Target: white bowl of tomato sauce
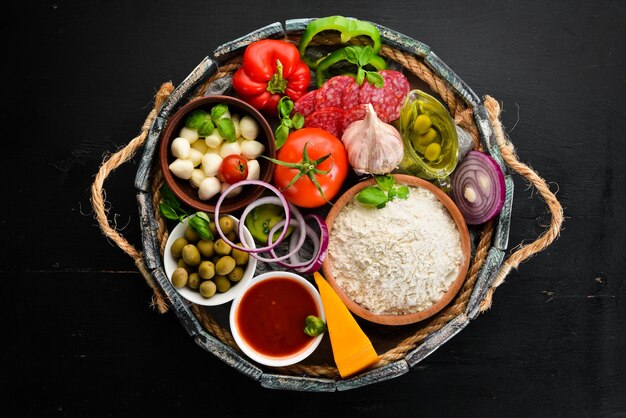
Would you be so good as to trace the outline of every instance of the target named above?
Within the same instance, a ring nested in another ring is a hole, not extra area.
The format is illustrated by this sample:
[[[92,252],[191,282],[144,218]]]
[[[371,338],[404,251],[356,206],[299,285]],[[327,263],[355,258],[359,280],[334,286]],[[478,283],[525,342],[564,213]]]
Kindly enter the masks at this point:
[[[243,293],[232,302],[230,313],[230,328],[235,341],[244,354],[254,361],[267,366],[278,367],[291,365],[302,361],[314,352],[323,338],[323,333],[313,337],[305,333],[306,319],[310,314],[320,319],[325,323],[326,319],[321,298],[315,286],[303,277],[291,272],[274,271],[260,274],[254,277]]]

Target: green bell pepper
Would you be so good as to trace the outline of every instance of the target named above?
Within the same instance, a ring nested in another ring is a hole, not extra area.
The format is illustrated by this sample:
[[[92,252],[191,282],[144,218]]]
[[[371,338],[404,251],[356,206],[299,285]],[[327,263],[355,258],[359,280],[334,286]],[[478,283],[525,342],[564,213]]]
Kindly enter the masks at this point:
[[[311,21],[307,26],[300,40],[298,47],[301,56],[310,68],[315,69],[317,63],[310,60],[305,57],[305,52],[308,45],[315,36],[321,32],[332,30],[339,32],[342,44],[346,44],[353,38],[360,36],[365,36],[371,39],[372,47],[376,55],[381,47],[381,37],[379,31],[372,23],[355,19],[338,16],[330,16]]]

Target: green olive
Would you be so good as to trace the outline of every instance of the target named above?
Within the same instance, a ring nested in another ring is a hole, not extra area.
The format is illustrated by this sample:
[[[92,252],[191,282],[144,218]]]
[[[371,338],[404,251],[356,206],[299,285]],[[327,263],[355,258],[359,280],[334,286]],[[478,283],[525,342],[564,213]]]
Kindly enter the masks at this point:
[[[224,256],[220,258],[215,267],[216,273],[219,275],[226,275],[234,269],[236,265],[235,259],[230,256]]]
[[[235,226],[235,223],[233,219],[228,216],[221,216],[219,219],[219,225],[224,235],[226,235],[230,232],[234,230]]]
[[[415,120],[413,124],[413,130],[420,135],[422,135],[426,133],[431,127],[432,126],[432,122],[430,118],[427,114],[420,114]]]
[[[197,290],[199,287],[201,280],[201,279],[198,273],[195,272],[190,274],[187,282],[187,286],[192,289]]]
[[[231,283],[226,276],[216,276],[214,280],[218,291],[221,293],[223,293],[229,290],[231,286]]]
[[[196,246],[192,244],[187,244],[189,245],[184,246],[182,252],[182,258],[187,265],[191,266],[197,266],[200,264],[201,260],[200,252]]]
[[[237,241],[237,233],[233,230],[226,234],[225,233],[226,238],[231,242],[235,242],[236,239]]]
[[[240,266],[236,266],[231,272],[227,274],[228,279],[232,281],[232,282],[236,282],[240,281],[243,277],[244,273],[244,269]]]
[[[181,257],[177,262],[177,267],[181,267],[184,268],[190,275],[193,271],[193,268],[186,263],[185,262]]]
[[[184,233],[184,237],[190,242],[197,242],[200,238],[200,236],[197,231],[196,231],[188,225]]]
[[[428,145],[424,153],[425,158],[430,161],[434,161],[438,159],[441,153],[441,147],[438,143],[434,142]]]
[[[217,288],[216,284],[212,281],[211,280],[207,280],[202,282],[199,286],[199,292],[203,297],[208,298],[212,297],[216,292]]]
[[[248,262],[249,258],[249,254],[247,252],[233,248],[232,251],[231,256],[235,259],[236,263],[236,265],[240,266],[244,265]],[[237,246],[242,246],[242,244],[238,242]]]
[[[215,241],[214,246],[215,252],[220,255],[226,255],[230,254],[232,248],[224,240],[220,238]]]
[[[204,240],[200,240],[196,245],[200,253],[203,257],[209,258],[213,256],[214,254],[214,245],[213,241]]]
[[[437,132],[435,129],[431,128],[424,134],[419,136],[417,142],[420,146],[425,146],[433,142],[437,136]]]
[[[211,221],[209,224],[209,229],[212,234],[214,237],[218,236],[218,234],[216,226],[214,221]]]
[[[172,244],[170,250],[171,255],[175,258],[180,258],[181,256],[183,247],[189,243],[184,237],[180,237],[175,240]]]
[[[171,280],[173,285],[178,288],[182,288],[183,287],[187,284],[188,280],[189,274],[185,268],[181,267],[177,267],[172,274],[172,276]]]
[[[210,279],[214,277],[215,273],[215,266],[213,262],[209,261],[202,261],[198,268],[198,272],[199,276],[203,279]]]

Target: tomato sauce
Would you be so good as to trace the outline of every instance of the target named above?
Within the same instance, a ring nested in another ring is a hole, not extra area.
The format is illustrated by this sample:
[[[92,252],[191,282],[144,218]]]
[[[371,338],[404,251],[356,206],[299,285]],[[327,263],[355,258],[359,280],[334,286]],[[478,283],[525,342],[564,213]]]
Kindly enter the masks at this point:
[[[312,338],[304,333],[305,320],[308,315],[320,315],[314,298],[304,286],[290,278],[278,276],[252,285],[240,302],[236,317],[237,322],[241,336],[256,351],[264,355],[272,357],[282,357],[294,354],[302,350],[312,342]]]

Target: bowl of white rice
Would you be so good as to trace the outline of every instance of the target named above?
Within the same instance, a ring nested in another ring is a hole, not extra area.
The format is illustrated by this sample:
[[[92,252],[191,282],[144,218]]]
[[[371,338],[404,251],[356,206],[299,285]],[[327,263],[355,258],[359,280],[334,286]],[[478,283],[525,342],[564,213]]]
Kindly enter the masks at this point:
[[[462,215],[452,200],[441,190],[429,182],[413,176],[397,174],[395,178],[395,186],[405,186],[409,189],[406,198],[392,198],[382,208],[363,204],[356,199],[356,195],[367,187],[376,186],[375,178],[358,183],[341,196],[330,211],[326,220],[330,233],[328,252],[322,268],[326,278],[352,313],[362,318],[375,323],[387,325],[405,325],[421,321],[434,315],[448,305],[461,288],[468,271],[471,253],[469,232]]]

